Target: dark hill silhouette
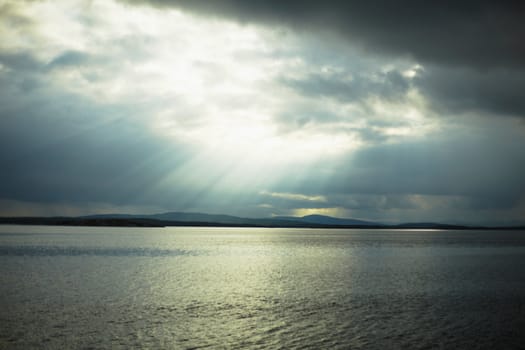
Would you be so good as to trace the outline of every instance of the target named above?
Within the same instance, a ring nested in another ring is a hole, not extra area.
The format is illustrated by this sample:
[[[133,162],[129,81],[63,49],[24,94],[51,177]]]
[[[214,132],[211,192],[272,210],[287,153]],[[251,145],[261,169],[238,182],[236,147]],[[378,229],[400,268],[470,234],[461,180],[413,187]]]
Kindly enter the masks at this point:
[[[108,214],[87,216],[86,218],[95,218],[144,219],[153,219],[165,222],[170,221],[200,223],[212,223],[238,225],[271,226],[290,227],[347,226],[377,226],[382,224],[362,220],[337,218],[321,215],[311,215],[300,217],[279,216],[271,218],[245,218],[227,215],[198,213],[186,212],[167,212],[165,213],[145,215],[112,214]]]
[[[283,216],[275,217],[274,219],[295,221],[308,223],[312,223],[324,225],[339,225],[343,226],[354,225],[371,225],[371,226],[380,224],[379,223],[361,220],[346,218],[338,218],[322,215],[314,214],[301,217],[291,217]]]
[[[481,229],[524,230],[524,226],[492,227],[468,226],[428,222],[395,224],[385,224],[348,218],[338,218],[321,215],[310,215],[302,217],[292,217],[284,216],[269,218],[245,218],[227,215],[179,212],[167,212],[156,214],[106,214],[75,217],[0,217],[0,224],[50,225],[99,226],[137,226],[152,227],[175,226],[258,227],[321,228],[358,228],[381,229]]]

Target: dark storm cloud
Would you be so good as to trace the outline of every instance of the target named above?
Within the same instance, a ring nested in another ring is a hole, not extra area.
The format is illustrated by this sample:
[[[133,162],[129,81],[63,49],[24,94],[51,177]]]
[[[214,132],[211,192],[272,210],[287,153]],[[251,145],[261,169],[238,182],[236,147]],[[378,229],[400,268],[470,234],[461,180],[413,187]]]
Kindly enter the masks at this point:
[[[11,111],[11,115],[0,114],[0,162],[4,168],[0,175],[0,191],[2,198],[32,201],[77,201],[86,202],[103,201],[115,203],[129,203],[139,198],[170,171],[184,160],[185,153],[183,149],[167,145],[143,130],[142,125],[120,119],[107,120],[107,115],[115,114],[120,115],[122,110],[118,111],[98,106],[94,108],[88,103],[75,96],[56,96],[52,106],[46,105],[44,101]],[[61,106],[56,106],[58,99],[68,101]]]
[[[341,165],[330,182],[330,191],[338,193],[385,194],[407,194],[464,196],[471,199],[473,205],[486,206],[488,202],[493,207],[511,207],[525,196],[525,186],[523,182],[525,175],[525,156],[523,152],[525,141],[519,138],[524,135],[510,130],[477,130],[475,134],[453,132],[449,135],[442,135],[431,140],[407,142],[392,145],[384,144],[363,149],[355,153],[350,166]]]
[[[525,99],[523,93],[525,89],[525,70],[500,69],[479,71],[462,67],[458,68],[431,66],[425,68],[421,75],[415,78],[414,85],[425,95],[431,97],[430,102],[435,110],[444,114],[453,114],[467,111],[525,117]]]
[[[358,43],[370,49],[402,55],[411,55],[418,60],[483,67],[510,66],[524,67],[525,63],[525,46],[523,42],[525,35],[525,4],[518,1],[420,1],[416,0],[398,1],[381,0],[377,1],[337,0],[313,1],[295,0],[284,1],[276,0],[213,0],[128,0],[134,3],[147,3],[158,6],[174,6],[212,15],[229,16],[243,22],[252,21],[275,23],[290,25],[294,27],[314,30],[325,29],[335,31],[354,43]]]

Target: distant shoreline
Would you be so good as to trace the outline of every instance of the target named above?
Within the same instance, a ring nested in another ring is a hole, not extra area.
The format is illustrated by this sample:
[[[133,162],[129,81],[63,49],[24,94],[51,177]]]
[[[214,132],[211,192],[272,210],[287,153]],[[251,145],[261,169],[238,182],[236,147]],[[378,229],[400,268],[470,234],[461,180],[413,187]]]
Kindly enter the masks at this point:
[[[423,223],[410,223],[394,225],[379,224],[369,225],[345,225],[305,223],[290,221],[285,223],[271,224],[235,223],[202,222],[198,221],[178,221],[136,218],[129,219],[111,218],[41,217],[0,217],[0,225],[36,225],[59,226],[111,227],[148,227],[152,228],[171,227],[225,227],[268,228],[301,228],[324,229],[426,229],[449,230],[525,230],[524,226],[475,226]]]

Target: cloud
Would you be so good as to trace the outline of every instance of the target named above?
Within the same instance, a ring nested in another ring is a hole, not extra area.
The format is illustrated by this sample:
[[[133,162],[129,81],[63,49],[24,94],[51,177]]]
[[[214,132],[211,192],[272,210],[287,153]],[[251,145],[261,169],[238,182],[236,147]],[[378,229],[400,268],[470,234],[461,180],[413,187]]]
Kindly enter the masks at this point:
[[[434,63],[488,67],[508,66],[523,67],[525,60],[525,50],[522,44],[522,39],[525,34],[525,26],[522,19],[525,12],[524,4],[514,1],[491,1],[431,2],[412,1],[394,2],[381,0],[368,2],[335,0],[319,1],[315,0],[269,1],[223,0],[210,1],[200,0],[131,0],[127,2],[183,8],[213,16],[220,15],[235,19],[241,22],[276,23],[300,29],[316,31],[323,30],[333,31],[353,43],[357,43],[371,50],[399,55],[411,55],[417,60]]]
[[[444,115],[463,113],[478,113],[487,115],[506,116],[511,116],[525,118],[525,101],[522,97],[521,91],[525,91],[525,70],[506,68],[502,68],[491,70],[480,70],[464,67],[457,68],[433,66],[428,66],[421,74],[415,77],[414,84],[424,96],[428,96],[433,109]]]
[[[470,198],[472,205],[486,206],[489,202],[494,208],[512,207],[525,196],[525,187],[522,180],[525,175],[525,157],[522,150],[525,146],[525,131],[516,122],[498,123],[495,129],[493,122],[485,121],[485,124],[456,126],[452,128],[445,128],[439,133],[434,134],[430,141],[425,138],[392,144],[385,143],[363,148],[356,151],[353,155],[334,166],[330,179],[324,186],[324,193],[384,195],[382,194],[449,196],[461,196]]]
[[[370,57],[402,58],[424,65],[425,71],[417,81],[417,86],[438,113],[449,112],[467,112],[524,117],[523,99],[518,95],[525,85],[525,46],[521,43],[525,33],[525,5],[515,1],[493,1],[429,2],[413,1],[393,2],[384,0],[371,2],[334,0],[322,1],[262,1],[228,0],[206,1],[166,0],[135,0],[130,2],[155,6],[180,8],[213,17],[222,16],[244,23],[285,26],[299,32],[319,35],[327,41],[344,40],[339,46],[361,48]],[[347,101],[359,100],[370,95],[378,95],[389,98],[402,96],[407,87],[407,80],[394,69],[378,83],[362,76],[347,77],[312,74],[302,79],[286,78],[284,83],[309,96],[329,96]],[[326,33],[336,34],[327,40]]]
[[[39,71],[43,66],[38,60],[29,53],[25,52],[4,52],[0,54],[0,62],[3,67],[11,70],[15,70],[19,72],[32,72]]]
[[[92,63],[94,58],[90,55],[80,51],[67,51],[62,53],[56,57],[50,62],[46,66],[51,69],[66,67],[76,67],[87,64]]]
[[[0,177],[0,192],[3,198],[33,201],[60,201],[91,202],[102,201],[122,204],[140,197],[169,172],[184,160],[185,154],[184,148],[166,144],[152,136],[143,126],[128,119],[117,118],[114,120],[98,117],[112,112],[112,107],[92,106],[76,96],[56,94],[46,95],[53,98],[53,104],[38,104],[26,106],[22,109],[10,109],[10,116],[0,112],[1,137],[0,144],[0,161],[6,165]],[[64,108],[57,104],[58,101],[66,101]],[[68,113],[75,114],[73,118]]]
[[[284,79],[283,83],[298,91],[300,93],[313,98],[329,97],[338,99],[344,102],[349,102],[362,101],[368,98],[373,97],[389,100],[397,100],[402,99],[407,92],[410,86],[410,81],[398,71],[393,70],[384,73],[380,72],[371,76],[357,75],[325,74],[311,74],[304,79]]]
[[[522,30],[512,6],[506,3],[464,2],[445,5],[410,3],[314,1],[194,1],[75,2],[65,1],[18,2],[0,7],[0,163],[5,166],[0,174],[0,210],[7,212],[88,212],[124,209],[203,211],[251,216],[277,215],[315,211],[382,221],[429,218],[482,220],[475,215],[520,221],[524,201],[524,135],[524,107],[519,95],[525,79],[515,36]]]
[[[5,23],[11,27],[21,31],[30,31],[34,24],[34,20],[29,17],[24,15],[20,13],[18,5],[14,2],[5,2],[2,4],[0,4],[0,19]]]
[[[285,193],[275,192],[261,191],[260,194],[264,196],[268,196],[270,197],[286,199],[295,201],[314,202],[326,202],[326,198],[323,196],[319,195],[311,196],[313,195],[308,195],[293,193]]]
[[[515,222],[523,219],[523,204],[525,200],[525,186],[522,180],[525,176],[525,129],[519,120],[485,118],[474,116],[459,118],[442,125],[428,136],[407,138],[367,144],[350,153],[318,160],[310,168],[290,169],[286,177],[267,190],[273,192],[289,191],[306,196],[322,194],[326,200],[322,205],[314,206],[265,198],[265,203],[272,205],[275,213],[279,209],[290,212],[298,208],[337,208],[345,216],[390,221],[439,220],[443,221],[496,223]]]

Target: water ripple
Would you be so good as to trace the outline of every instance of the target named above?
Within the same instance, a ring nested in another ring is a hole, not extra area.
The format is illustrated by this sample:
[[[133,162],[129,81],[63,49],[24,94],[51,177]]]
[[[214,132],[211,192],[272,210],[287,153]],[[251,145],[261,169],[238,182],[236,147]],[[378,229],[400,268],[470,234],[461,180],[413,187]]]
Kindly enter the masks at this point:
[[[26,256],[33,257],[56,256],[129,256],[138,257],[142,256],[147,257],[159,257],[182,256],[199,255],[195,252],[181,249],[163,249],[136,247],[115,248],[97,247],[81,247],[41,246],[0,246],[0,256]]]

